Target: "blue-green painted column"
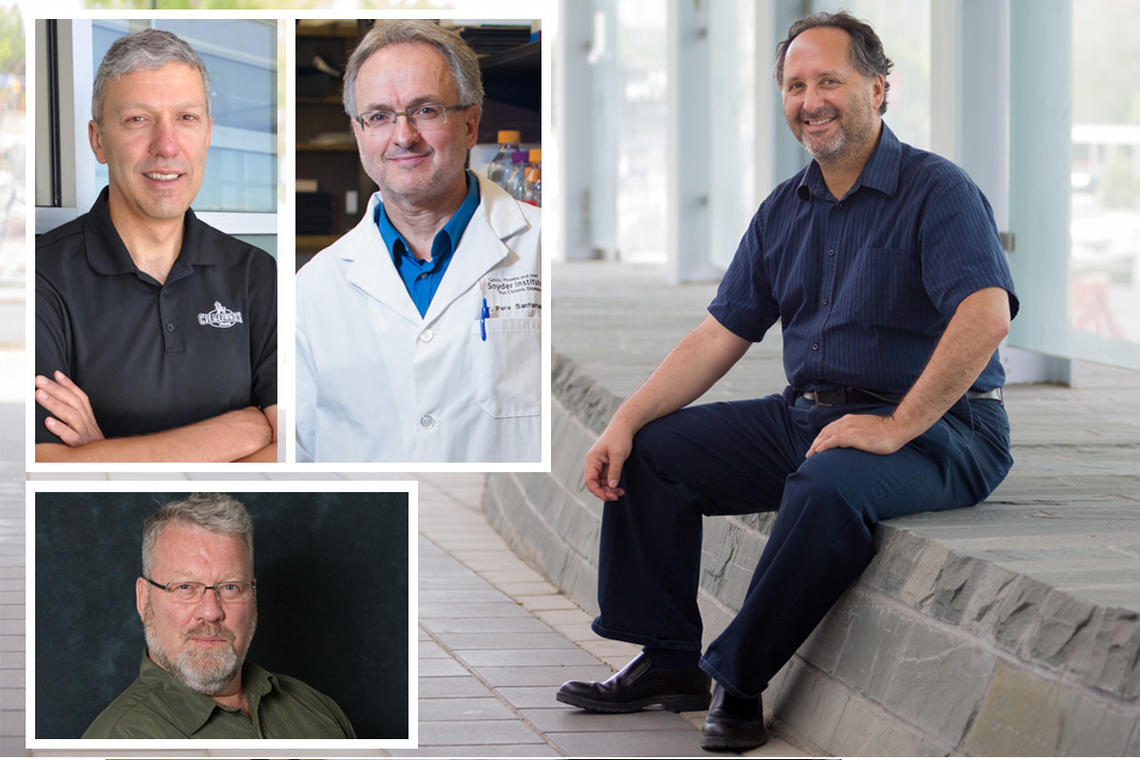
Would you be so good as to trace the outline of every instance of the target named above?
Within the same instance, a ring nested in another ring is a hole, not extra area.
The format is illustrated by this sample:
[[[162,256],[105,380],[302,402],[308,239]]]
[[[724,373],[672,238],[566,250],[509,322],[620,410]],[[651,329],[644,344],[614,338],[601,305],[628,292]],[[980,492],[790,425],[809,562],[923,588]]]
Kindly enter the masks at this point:
[[[562,231],[559,259],[586,259],[599,257],[607,244],[611,250],[616,247],[612,212],[602,217],[591,213],[591,203],[598,200],[597,188],[603,183],[592,181],[591,170],[604,165],[595,157],[610,147],[596,142],[597,124],[613,116],[605,100],[595,85],[594,67],[589,56],[594,42],[594,17],[588,5],[561,3],[559,7],[559,36],[554,39],[553,68],[554,127],[559,141],[562,184],[557,211]],[[600,200],[613,204],[612,194]]]
[[[1007,163],[1009,111],[1009,4],[1007,0],[962,0],[958,13],[957,43],[959,47],[957,58],[958,107],[957,112],[958,162],[987,196],[993,208],[999,229],[1008,230],[1009,167]]]
[[[796,173],[808,163],[810,157],[791,134],[784,120],[782,94],[773,81],[771,92],[772,102],[772,119],[768,143],[772,152],[771,162],[773,187]],[[775,0],[770,7],[772,32],[774,36],[772,43],[773,59],[767,62],[770,82],[774,64],[775,45],[786,37],[789,28],[793,22],[812,12],[812,3],[808,0]]]
[[[1072,0],[1010,0],[1010,117],[1009,140],[1010,194],[1010,229],[1015,237],[1015,249],[1010,255],[1010,263],[1021,301],[1021,313],[1012,325],[1009,345],[1061,356],[1070,356],[1067,264],[1070,244],[1070,170],[1072,65]]]
[[[667,256],[669,277],[673,283],[718,280],[723,271],[711,263],[709,255],[709,225],[710,163],[713,159],[712,135],[710,125],[708,7],[692,0],[670,0],[668,5],[667,44],[668,117],[666,159],[669,164],[667,175]]]

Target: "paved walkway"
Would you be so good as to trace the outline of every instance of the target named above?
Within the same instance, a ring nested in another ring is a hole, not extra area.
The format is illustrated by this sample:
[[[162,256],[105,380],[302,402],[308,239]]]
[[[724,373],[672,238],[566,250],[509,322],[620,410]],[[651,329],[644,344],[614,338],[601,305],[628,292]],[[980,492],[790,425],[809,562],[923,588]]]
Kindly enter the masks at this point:
[[[639,651],[634,645],[601,640],[589,630],[590,617],[509,550],[501,537],[487,525],[480,509],[483,475],[433,475],[420,478],[419,606],[420,610],[420,750],[411,754],[438,756],[682,756],[701,755],[698,727],[704,713],[645,712],[629,715],[599,715],[565,707],[553,699],[558,685],[571,678],[606,678]],[[747,754],[755,756],[798,756],[804,753],[774,736],[766,746]]]
[[[24,597],[24,483],[22,409],[19,405],[0,401],[0,757],[23,755],[24,715],[24,641],[25,612]],[[0,351],[0,371],[12,366],[2,360],[4,356],[11,356],[12,352]]]

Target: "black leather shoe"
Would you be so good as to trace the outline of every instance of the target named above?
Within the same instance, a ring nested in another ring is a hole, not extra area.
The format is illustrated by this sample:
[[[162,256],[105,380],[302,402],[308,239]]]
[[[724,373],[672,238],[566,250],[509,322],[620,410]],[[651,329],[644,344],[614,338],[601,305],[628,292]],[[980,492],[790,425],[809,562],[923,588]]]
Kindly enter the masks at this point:
[[[718,683],[713,686],[712,703],[701,730],[701,748],[711,751],[735,751],[740,752],[762,746],[767,740],[763,719],[762,702],[760,697],[748,699],[736,697],[730,694]]]
[[[638,711],[656,705],[675,712],[707,709],[710,699],[709,691],[710,677],[696,665],[690,668],[676,669],[655,668],[647,654],[641,653],[620,671],[604,682],[568,681],[561,686],[556,696],[557,700],[586,710],[611,713],[625,713]]]

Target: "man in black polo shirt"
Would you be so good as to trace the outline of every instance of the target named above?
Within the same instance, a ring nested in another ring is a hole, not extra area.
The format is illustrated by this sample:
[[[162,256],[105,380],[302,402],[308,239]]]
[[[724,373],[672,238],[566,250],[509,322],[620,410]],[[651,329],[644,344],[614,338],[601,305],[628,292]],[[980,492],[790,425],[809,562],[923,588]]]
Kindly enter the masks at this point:
[[[269,255],[199,222],[189,207],[202,182],[212,126],[207,70],[191,47],[170,32],[147,29],[116,40],[103,59],[94,83],[89,138],[97,159],[108,166],[109,182],[88,214],[38,237],[36,256],[36,461],[276,461],[276,264]]]

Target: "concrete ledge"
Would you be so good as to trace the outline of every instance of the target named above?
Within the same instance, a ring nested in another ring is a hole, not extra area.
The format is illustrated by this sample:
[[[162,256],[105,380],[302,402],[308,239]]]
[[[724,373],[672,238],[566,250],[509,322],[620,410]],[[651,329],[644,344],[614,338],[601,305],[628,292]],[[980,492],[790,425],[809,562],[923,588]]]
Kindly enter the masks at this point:
[[[1140,482],[1140,425],[1122,418],[1111,396],[1135,398],[1140,381],[1133,375],[1107,373],[1085,391],[1035,386],[1011,389],[1007,402],[1014,425],[1016,467],[1007,482],[986,503],[970,509],[914,516],[882,524],[876,532],[877,557],[769,687],[764,700],[777,727],[798,745],[829,755],[1057,755],[1132,755],[1140,753],[1140,520],[1135,519]],[[574,356],[556,355],[553,371],[553,472],[490,475],[484,511],[511,546],[586,610],[596,612],[595,588],[601,504],[585,491],[581,472],[583,457],[621,398],[582,369],[581,349]],[[700,599],[707,639],[719,631],[735,612],[767,537],[771,515],[706,518]]]

